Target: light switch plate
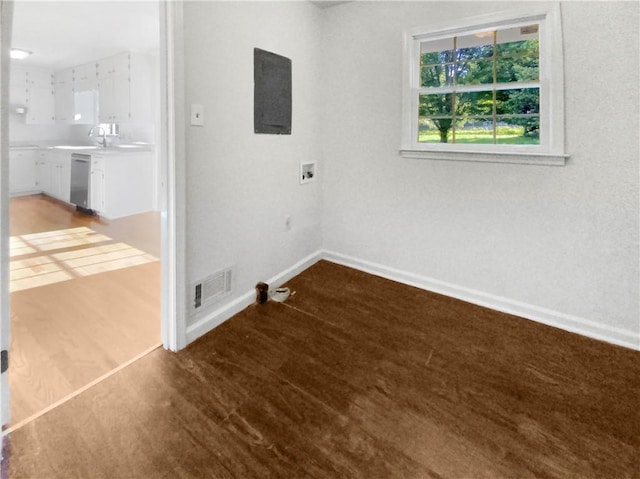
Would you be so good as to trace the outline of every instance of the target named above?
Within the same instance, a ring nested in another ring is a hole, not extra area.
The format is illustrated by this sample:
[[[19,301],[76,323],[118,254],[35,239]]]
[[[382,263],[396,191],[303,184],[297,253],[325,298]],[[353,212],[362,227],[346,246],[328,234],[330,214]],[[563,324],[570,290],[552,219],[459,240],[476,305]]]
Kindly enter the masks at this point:
[[[200,104],[191,104],[191,112],[190,116],[191,120],[190,122],[192,126],[204,126],[204,106]]]

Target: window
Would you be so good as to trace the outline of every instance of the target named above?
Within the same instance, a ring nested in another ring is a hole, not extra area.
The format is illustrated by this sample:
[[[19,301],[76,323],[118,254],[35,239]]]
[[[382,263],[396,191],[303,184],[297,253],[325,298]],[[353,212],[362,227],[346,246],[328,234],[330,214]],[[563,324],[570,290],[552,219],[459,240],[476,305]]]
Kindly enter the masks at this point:
[[[559,10],[557,6],[553,8],[501,13],[461,21],[458,26],[442,26],[411,31],[406,34],[403,142],[401,152],[404,157],[478,161],[489,161],[564,165],[567,156],[564,151],[562,38],[560,30]]]

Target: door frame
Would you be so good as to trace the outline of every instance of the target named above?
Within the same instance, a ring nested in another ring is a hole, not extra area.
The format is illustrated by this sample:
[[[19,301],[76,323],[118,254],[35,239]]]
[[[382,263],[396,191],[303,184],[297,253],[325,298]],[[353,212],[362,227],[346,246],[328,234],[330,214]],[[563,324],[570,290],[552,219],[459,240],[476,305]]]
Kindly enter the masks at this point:
[[[185,299],[186,285],[185,254],[186,200],[185,133],[183,38],[183,1],[157,0],[159,7],[160,108],[160,132],[157,143],[166,174],[164,184],[166,199],[161,210],[161,333],[162,343],[165,349],[176,351],[186,346],[186,314]],[[13,0],[1,0],[0,5],[0,97],[3,107],[0,114],[0,347],[8,350],[10,344],[9,239],[9,114],[7,109],[9,92],[9,57],[13,12]],[[5,372],[0,389],[0,424],[6,424],[10,420],[8,404],[8,386]]]
[[[161,129],[161,160],[166,166],[166,207],[161,213],[162,301],[162,320],[161,331],[163,346],[172,351],[178,351],[186,346],[186,244],[186,170],[184,82],[184,57],[183,1],[158,0],[160,9],[160,53]]]
[[[10,305],[9,282],[9,127],[9,112],[5,105],[9,104],[9,54],[11,37],[13,12],[13,1],[1,0],[0,5],[0,100],[2,107],[0,111],[0,349],[8,351],[10,343]],[[0,378],[0,426],[10,422],[10,410],[8,380],[6,371]]]

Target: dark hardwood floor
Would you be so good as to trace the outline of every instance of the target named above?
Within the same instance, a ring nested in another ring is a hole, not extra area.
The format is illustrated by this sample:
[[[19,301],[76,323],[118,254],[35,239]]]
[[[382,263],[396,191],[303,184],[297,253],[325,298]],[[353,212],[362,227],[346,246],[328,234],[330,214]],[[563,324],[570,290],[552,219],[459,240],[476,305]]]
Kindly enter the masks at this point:
[[[176,355],[159,349],[5,438],[5,464],[12,478],[395,478],[600,478],[640,478],[640,353],[593,340],[321,261],[288,283],[295,293],[287,302],[252,306]]]

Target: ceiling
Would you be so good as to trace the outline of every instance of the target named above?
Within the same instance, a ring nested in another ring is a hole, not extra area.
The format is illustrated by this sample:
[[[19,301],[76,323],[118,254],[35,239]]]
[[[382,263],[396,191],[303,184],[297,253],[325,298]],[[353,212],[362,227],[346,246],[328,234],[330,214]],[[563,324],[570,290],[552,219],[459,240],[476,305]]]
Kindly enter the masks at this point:
[[[141,1],[113,0],[109,1],[93,0],[53,1],[15,0],[13,25],[12,46],[33,52],[29,58],[22,60],[20,64],[39,66],[58,70],[86,63],[128,50],[147,52],[157,51],[159,40],[159,2],[151,0]],[[336,0],[310,1],[321,9],[349,2]]]
[[[19,63],[56,69],[62,69],[93,61],[128,50],[148,52],[157,50],[159,42],[159,16],[158,1],[149,1],[46,1],[15,0],[12,46],[34,52],[29,58]]]

